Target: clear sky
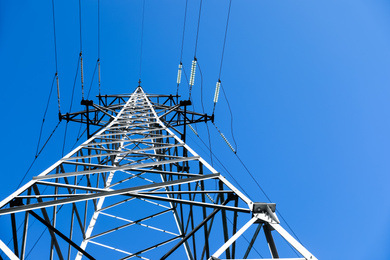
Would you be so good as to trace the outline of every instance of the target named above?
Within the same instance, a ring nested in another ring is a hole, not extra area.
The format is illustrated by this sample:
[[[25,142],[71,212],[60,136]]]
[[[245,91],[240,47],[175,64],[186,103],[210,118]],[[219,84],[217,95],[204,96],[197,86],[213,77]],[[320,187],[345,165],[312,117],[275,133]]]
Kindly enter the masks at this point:
[[[390,2],[385,0],[272,0],[232,0],[232,5],[221,79],[232,110],[234,134],[238,147],[238,154],[306,247],[319,259],[390,259],[390,178],[389,174],[390,138],[389,110],[390,82]],[[51,1],[23,1],[0,1],[0,73],[2,121],[0,131],[2,137],[0,199],[4,198],[15,190],[35,156],[39,133],[55,69],[52,10]],[[103,94],[130,93],[136,88],[140,70],[142,0],[110,1],[100,0],[100,51]],[[141,78],[144,90],[149,93],[175,94],[177,67],[180,60],[185,0],[145,0],[144,34]],[[196,111],[201,111],[201,86],[205,111],[211,114],[215,84],[218,78],[229,0],[203,0],[199,31],[197,56],[203,77],[197,72],[193,94]],[[55,9],[58,61],[62,113],[69,112],[80,47],[80,34],[78,1],[55,1]],[[91,97],[98,93],[97,78],[93,73],[98,55],[97,26],[97,0],[82,0],[82,44],[86,90],[91,85]],[[217,133],[214,127],[210,125],[212,149],[254,201],[266,201],[265,197]],[[24,183],[61,158],[66,122],[62,122],[51,140],[23,182]],[[183,54],[183,64],[188,76],[195,49],[199,4],[199,0],[189,0]],[[225,100],[221,96],[215,112],[216,124],[232,143],[230,114]],[[58,122],[56,92],[54,88],[43,130],[41,146]],[[78,125],[69,123],[65,154],[73,146],[79,129]],[[206,158],[210,158],[201,142],[189,132],[189,145]],[[72,111],[80,110],[81,88],[78,73]],[[203,140],[207,140],[207,130],[204,124],[197,126]],[[179,90],[184,98],[188,98],[188,86],[184,82]],[[222,174],[230,178],[216,163],[215,166]]]

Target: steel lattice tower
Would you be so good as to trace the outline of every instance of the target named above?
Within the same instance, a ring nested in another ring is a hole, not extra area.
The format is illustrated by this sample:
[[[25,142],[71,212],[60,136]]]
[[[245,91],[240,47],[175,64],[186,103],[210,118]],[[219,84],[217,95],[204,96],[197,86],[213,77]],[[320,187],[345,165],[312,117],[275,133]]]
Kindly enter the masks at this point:
[[[186,111],[190,101],[179,101],[177,96],[145,94],[139,86],[131,95],[99,96],[99,105],[87,100],[82,100],[87,110],[76,113],[61,115],[62,120],[75,121],[87,124],[88,129],[94,125],[100,128],[86,141],[43,172],[38,175],[0,203],[0,220],[11,217],[11,224],[8,231],[2,230],[0,233],[12,232],[12,240],[9,244],[0,237],[0,248],[4,255],[12,259],[25,259],[29,250],[38,243],[47,249],[42,258],[59,259],[191,259],[252,259],[252,249],[262,227],[266,245],[269,249],[268,258],[280,258],[273,236],[277,232],[301,255],[292,259],[317,259],[282,228],[275,213],[275,204],[253,202],[235,187],[185,143],[186,125],[213,120],[212,116]],[[238,247],[239,240],[251,227],[254,231],[244,249]]]

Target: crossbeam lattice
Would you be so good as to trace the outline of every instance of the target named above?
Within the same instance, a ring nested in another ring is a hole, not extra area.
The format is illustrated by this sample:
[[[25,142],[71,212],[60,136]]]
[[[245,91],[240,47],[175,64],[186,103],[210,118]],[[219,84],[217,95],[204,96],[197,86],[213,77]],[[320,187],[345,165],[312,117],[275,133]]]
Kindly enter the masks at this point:
[[[274,204],[254,203],[236,188],[177,136],[171,129],[186,123],[187,119],[182,116],[180,121],[166,121],[167,114],[174,113],[178,115],[183,112],[178,103],[171,106],[165,104],[155,105],[139,86],[126,102],[106,108],[96,105],[94,113],[101,112],[110,119],[95,121],[103,127],[86,141],[43,172],[35,177],[0,203],[0,220],[11,217],[12,242],[8,244],[0,235],[0,248],[4,256],[13,259],[25,259],[36,241],[47,252],[38,252],[45,259],[176,259],[246,259],[251,257],[252,249],[259,232],[263,228],[270,258],[279,257],[271,231],[276,230],[302,257],[293,259],[314,259],[316,258],[282,228],[276,215]],[[244,249],[237,245],[244,233],[251,228],[255,229]],[[211,120],[206,116],[192,113],[202,120]],[[67,117],[76,119],[76,114]]]

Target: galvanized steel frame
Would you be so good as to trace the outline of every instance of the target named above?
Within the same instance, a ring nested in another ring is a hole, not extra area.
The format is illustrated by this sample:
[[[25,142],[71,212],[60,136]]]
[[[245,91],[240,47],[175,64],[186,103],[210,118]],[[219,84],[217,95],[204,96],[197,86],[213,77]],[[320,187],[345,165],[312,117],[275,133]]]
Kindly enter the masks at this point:
[[[0,239],[0,250],[11,259],[26,259],[26,245],[31,244],[29,240],[30,214],[48,228],[50,235],[44,242],[51,259],[80,259],[84,257],[95,259],[97,250],[107,250],[121,254],[118,259],[140,258],[147,259],[158,258],[217,259],[222,255],[227,259],[236,259],[236,241],[250,227],[255,225],[257,228],[243,258],[247,259],[262,225],[273,258],[279,258],[271,231],[276,230],[303,258],[296,259],[317,259],[281,227],[275,213],[274,204],[254,203],[211,166],[185,143],[185,129],[183,133],[175,127],[184,127],[188,124],[213,120],[212,116],[203,115],[180,108],[186,104],[178,102],[178,96],[145,94],[139,86],[131,95],[99,96],[100,104],[81,112],[63,115],[62,118],[69,121],[86,122],[83,118],[88,118],[89,124],[102,127],[85,142],[9,196],[0,203],[0,216],[10,215],[12,220],[13,244],[11,248]],[[138,244],[118,245],[123,235],[112,236],[124,229],[131,235],[133,226],[140,226],[149,234],[165,234],[149,240],[141,239]],[[237,231],[242,214],[249,221]],[[22,233],[16,230],[16,220],[23,225]],[[183,135],[181,140],[171,129]],[[139,216],[137,220],[131,219],[133,214]],[[57,237],[64,239],[65,243],[58,241]],[[226,222],[232,217],[232,225]],[[23,241],[20,246],[18,236]],[[114,226],[107,227],[115,221]]]

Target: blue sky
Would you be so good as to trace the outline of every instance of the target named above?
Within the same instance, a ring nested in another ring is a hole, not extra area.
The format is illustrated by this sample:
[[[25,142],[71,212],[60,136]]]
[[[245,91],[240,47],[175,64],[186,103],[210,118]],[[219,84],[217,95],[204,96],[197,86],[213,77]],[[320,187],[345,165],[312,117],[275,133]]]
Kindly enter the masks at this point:
[[[306,247],[320,259],[388,259],[390,237],[389,147],[390,140],[389,108],[390,87],[390,2],[383,0],[351,0],[337,1],[279,0],[269,1],[233,0],[221,79],[232,109],[234,132],[239,155]],[[55,70],[51,1],[0,1],[0,73],[2,122],[0,132],[2,138],[0,200],[15,190],[34,157],[42,118]],[[101,0],[101,41],[102,94],[129,93],[135,89],[139,77],[142,10],[142,0],[110,1]],[[147,93],[175,94],[177,67],[179,62],[185,1],[170,0],[164,1],[146,0],[141,84]],[[198,42],[197,56],[202,72],[203,80],[197,73],[193,93],[196,110],[201,111],[201,86],[206,113],[211,113],[215,84],[218,78],[228,5],[226,0],[203,1]],[[78,11],[78,1],[55,1],[58,61],[62,112],[68,112],[80,47]],[[86,89],[92,84],[91,96],[98,94],[97,77],[92,77],[97,57],[97,1],[82,0],[82,41]],[[254,201],[266,201],[265,197],[210,124],[213,150]],[[184,47],[183,64],[188,76],[194,52],[199,4],[199,0],[189,0]],[[26,178],[25,182],[60,159],[65,125],[64,121]],[[216,110],[216,124],[232,143],[230,116],[226,102],[221,95]],[[43,130],[44,141],[58,122],[56,98],[54,90]],[[75,141],[79,126],[70,123],[65,152],[70,150]],[[206,158],[210,157],[195,136],[189,133],[189,145]],[[81,89],[79,76],[76,83],[73,111],[80,110]],[[203,139],[207,141],[207,130],[204,124],[197,127]],[[182,83],[180,91],[184,98],[188,98],[188,88]]]

